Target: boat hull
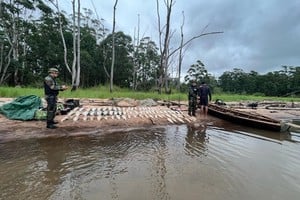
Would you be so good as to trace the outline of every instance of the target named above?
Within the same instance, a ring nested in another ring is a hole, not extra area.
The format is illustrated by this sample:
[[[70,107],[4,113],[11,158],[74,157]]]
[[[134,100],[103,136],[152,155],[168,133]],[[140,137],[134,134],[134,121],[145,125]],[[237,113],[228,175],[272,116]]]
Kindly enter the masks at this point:
[[[250,114],[245,112],[239,111],[221,106],[213,104],[210,104],[208,108],[208,112],[212,115],[225,120],[230,121],[234,123],[245,125],[251,127],[267,130],[276,131],[282,131],[282,126],[280,121],[263,116]]]

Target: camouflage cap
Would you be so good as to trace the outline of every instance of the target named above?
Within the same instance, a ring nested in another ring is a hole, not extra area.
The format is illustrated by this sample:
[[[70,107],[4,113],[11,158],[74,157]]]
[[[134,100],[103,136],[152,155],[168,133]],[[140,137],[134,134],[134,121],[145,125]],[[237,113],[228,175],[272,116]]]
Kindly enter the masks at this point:
[[[193,79],[189,82],[193,85],[196,85],[196,80]]]
[[[56,68],[50,68],[48,71],[48,73],[53,72],[58,72],[58,69]]]

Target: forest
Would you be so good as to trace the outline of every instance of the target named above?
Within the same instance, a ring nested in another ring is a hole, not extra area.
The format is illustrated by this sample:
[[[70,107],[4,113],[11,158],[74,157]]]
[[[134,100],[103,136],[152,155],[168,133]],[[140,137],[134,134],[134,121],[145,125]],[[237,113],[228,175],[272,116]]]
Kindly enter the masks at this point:
[[[58,68],[60,73],[59,81],[74,87],[88,88],[111,84],[123,88],[129,88],[135,91],[160,91],[164,87],[166,93],[175,90],[186,91],[190,80],[195,80],[199,82],[206,81],[214,91],[238,94],[257,94],[269,96],[286,96],[299,93],[300,89],[300,66],[282,66],[282,70],[260,74],[254,71],[244,72],[242,67],[232,67],[232,71],[224,71],[220,68],[221,76],[217,77],[212,76],[200,58],[193,63],[187,71],[181,72],[180,53],[184,45],[180,44],[177,52],[170,52],[167,45],[158,45],[149,37],[140,38],[128,35],[121,31],[115,32],[104,26],[102,20],[95,17],[92,10],[80,7],[80,0],[72,1],[72,14],[60,10],[57,0],[1,0],[0,9],[0,86],[42,87],[43,80],[51,66]],[[168,39],[162,37],[170,34],[166,25],[161,27],[161,40]],[[179,73],[174,77],[169,74],[170,65],[175,65]],[[176,56],[178,60],[179,63],[171,62],[171,56]],[[172,0],[166,10],[171,13]],[[181,82],[181,74],[185,75]]]

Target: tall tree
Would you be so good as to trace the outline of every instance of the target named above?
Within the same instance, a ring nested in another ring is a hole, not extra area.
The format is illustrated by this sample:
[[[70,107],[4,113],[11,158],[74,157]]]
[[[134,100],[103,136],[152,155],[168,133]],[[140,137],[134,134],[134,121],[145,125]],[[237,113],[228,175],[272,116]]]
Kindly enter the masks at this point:
[[[184,12],[182,12],[183,19],[182,24],[180,28],[181,38],[179,52],[178,70],[178,77],[177,84],[177,88],[180,92],[180,86],[181,70],[183,58],[183,48],[184,36],[183,29],[185,21],[185,19]]]
[[[182,51],[183,53],[185,47],[194,40],[207,35],[223,33],[224,32],[204,32],[208,26],[206,26],[200,34],[193,37],[184,42],[183,34],[184,16],[183,14],[183,22],[181,26],[181,41],[177,48],[173,49],[175,50],[170,51],[170,42],[172,34],[171,31],[171,16],[172,8],[175,4],[175,1],[171,0],[164,0],[164,1],[166,8],[166,23],[162,27],[160,19],[159,2],[160,1],[156,0],[157,10],[158,21],[159,37],[159,42],[161,58],[159,74],[159,78],[158,82],[159,92],[161,92],[161,88],[164,86],[166,91],[168,91],[168,81],[169,77],[168,72],[168,68],[170,63],[171,57],[173,57],[178,51],[179,50],[178,75],[180,76],[181,72],[181,65],[183,58],[183,56]]]
[[[132,56],[133,52],[133,49],[132,40],[130,36],[126,35],[122,32],[117,32],[114,34],[115,42],[115,60],[114,67],[113,71],[115,79],[114,80],[114,84],[123,87],[129,87],[129,84],[132,83],[133,60]],[[100,43],[100,47],[105,49],[107,53],[108,56],[106,60],[107,63],[111,64],[112,58],[112,51],[113,49],[112,34],[110,34]],[[110,81],[110,77],[105,78],[109,78],[109,82]],[[101,74],[104,75],[104,73]]]
[[[41,0],[31,0],[23,1],[12,0],[5,2],[1,1],[0,28],[3,36],[1,41],[0,49],[2,60],[0,68],[0,85],[10,77],[14,85],[21,84],[25,63],[24,59],[27,53],[27,44],[26,40],[28,37],[28,28],[32,22],[28,19],[32,16],[31,14],[36,8],[43,13],[50,13],[53,11]],[[4,46],[3,49],[1,46]]]
[[[209,83],[210,81],[209,74],[205,67],[205,65],[199,60],[197,60],[197,63],[190,66],[190,67],[187,72],[187,74],[184,79],[185,79],[186,82],[189,82],[193,80],[199,83],[199,82],[206,81],[204,82]]]
[[[76,90],[79,86],[80,82],[80,73],[81,69],[80,62],[80,30],[81,26],[80,21],[81,17],[80,4],[80,0],[77,0],[77,25],[76,22],[76,13],[75,4],[76,4],[75,0],[72,0],[72,5],[73,15],[72,20],[73,18],[73,54],[74,62],[76,62],[76,64],[73,63],[72,68],[72,91]],[[76,28],[77,26],[77,30]]]
[[[134,57],[135,61],[134,62],[136,66],[138,66],[135,70],[136,83],[135,84],[135,89],[144,90],[148,90],[155,85],[155,81],[157,78],[157,74],[159,63],[160,56],[158,54],[158,49],[156,45],[153,41],[151,41],[149,37],[145,37],[143,38],[142,38],[138,47],[135,51]]]
[[[133,57],[134,61],[133,75],[132,76],[133,78],[132,89],[135,90],[137,89],[138,82],[137,77],[138,69],[140,68],[139,55],[139,51],[140,37],[139,39],[140,31],[140,15],[138,15],[138,19],[137,32],[137,38],[134,33],[134,41],[133,39],[134,45],[134,53]]]
[[[61,12],[59,7],[58,0],[56,0],[56,2],[55,3],[51,1],[54,6],[56,7],[58,14],[59,30],[63,44],[64,52],[64,62],[67,69],[70,74],[72,75],[72,71],[75,67],[76,63],[76,56],[73,57],[72,69],[70,66],[68,60],[68,49],[67,47],[65,38],[63,28],[63,21],[65,20],[62,20],[63,16]],[[74,7],[74,4],[71,5]]]
[[[75,83],[75,88],[77,89],[80,83],[80,73],[81,69],[80,60],[81,55],[80,52],[81,52],[80,43],[81,38],[80,35],[81,26],[80,22],[81,24],[81,19],[80,4],[80,0],[78,0],[77,3],[78,7],[77,8],[77,30],[78,28],[77,37],[77,68],[76,72],[77,71]],[[74,89],[74,85],[73,88],[71,89]]]
[[[119,0],[115,0],[115,2],[113,10],[113,21],[112,38],[112,60],[111,65],[110,82],[110,93],[114,92],[113,91],[113,86],[114,70],[115,54],[115,16],[116,8],[118,1]]]
[[[170,32],[170,23],[171,17],[172,7],[174,4],[173,0],[166,0],[164,1],[166,6],[167,13],[166,14],[166,24],[163,26],[161,26],[159,6],[159,0],[156,0],[157,9],[158,21],[159,40],[160,58],[159,74],[158,83],[158,90],[160,94],[162,89],[164,86],[166,90],[168,89],[167,80],[167,76],[169,57],[169,52]]]

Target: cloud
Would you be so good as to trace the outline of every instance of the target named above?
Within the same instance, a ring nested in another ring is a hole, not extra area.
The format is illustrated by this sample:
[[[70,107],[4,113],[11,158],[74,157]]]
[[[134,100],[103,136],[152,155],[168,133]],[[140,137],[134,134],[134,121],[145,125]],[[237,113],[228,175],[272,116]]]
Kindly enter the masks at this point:
[[[231,0],[212,0],[208,1],[190,0],[177,0],[172,11],[172,31],[175,31],[172,40],[172,47],[175,48],[179,46],[180,36],[180,26],[182,22],[182,11],[184,11],[185,18],[184,33],[185,40],[197,35],[202,32],[224,31],[224,34],[211,35],[205,36],[195,40],[190,44],[186,50],[183,65],[182,73],[186,72],[191,64],[195,64],[197,60],[201,60],[205,65],[207,70],[213,75],[218,76],[226,71],[230,71],[234,68],[240,68],[247,72],[253,70],[263,74],[264,73],[281,69],[281,65],[294,66],[300,66],[300,58],[299,54],[300,50],[300,12],[298,11],[300,7],[300,1],[296,0],[283,1],[279,0],[270,0],[266,1],[256,0],[245,0],[241,1]],[[156,4],[156,0],[123,0],[118,2],[116,19],[117,25],[117,29],[123,31],[133,37],[137,30],[138,24],[138,14],[140,17],[140,36],[150,36],[154,41],[158,41],[157,23]],[[111,30],[113,6],[114,1],[103,1],[95,5],[99,15],[106,20],[107,26]],[[91,1],[83,1],[81,6],[93,9]],[[165,8],[161,0],[161,7],[160,11],[164,22],[164,16]]]

